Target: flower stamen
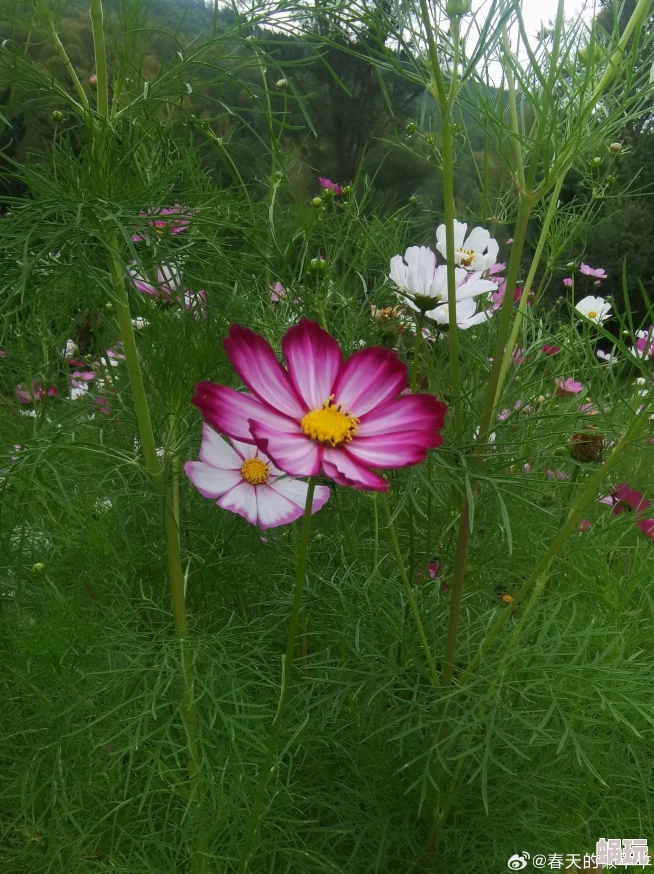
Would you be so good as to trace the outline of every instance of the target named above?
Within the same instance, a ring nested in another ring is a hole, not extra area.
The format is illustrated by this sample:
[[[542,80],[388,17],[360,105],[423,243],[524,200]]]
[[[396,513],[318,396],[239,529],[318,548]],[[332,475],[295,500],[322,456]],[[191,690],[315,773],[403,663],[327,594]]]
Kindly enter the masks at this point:
[[[459,249],[456,254],[459,256],[461,266],[466,267],[470,267],[474,259],[475,255],[475,251],[471,249]]]
[[[350,442],[357,432],[359,421],[356,417],[343,411],[341,404],[335,405],[333,394],[329,399],[323,402],[321,408],[310,411],[299,421],[304,434],[321,443],[326,443],[334,447]]]
[[[245,459],[241,466],[240,471],[244,481],[252,485],[257,485],[266,483],[269,476],[269,469],[267,464],[258,458]]]

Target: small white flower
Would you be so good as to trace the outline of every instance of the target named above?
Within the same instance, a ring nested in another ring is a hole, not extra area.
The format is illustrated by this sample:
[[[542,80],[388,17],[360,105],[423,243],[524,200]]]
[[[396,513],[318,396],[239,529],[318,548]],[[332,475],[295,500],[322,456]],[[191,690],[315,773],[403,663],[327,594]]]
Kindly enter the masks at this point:
[[[67,339],[65,348],[62,351],[62,356],[68,359],[73,357],[78,354],[78,347],[71,339]]]
[[[601,297],[587,296],[581,300],[576,304],[575,308],[580,314],[596,324],[603,324],[607,319],[611,317],[611,304]]]
[[[436,255],[428,247],[409,247],[406,251],[404,257],[398,255],[391,258],[389,278],[401,289],[401,295],[412,309],[419,311],[433,308],[435,304],[446,301],[448,297],[447,278],[447,269],[445,265],[437,266]],[[496,283],[481,278],[481,272],[469,274],[466,270],[456,267],[455,274],[456,300],[461,300],[473,297],[486,292],[494,291],[497,287]]]
[[[618,361],[618,357],[610,353],[604,351],[600,349],[596,349],[596,356],[601,360],[605,361],[609,363],[614,363]]]
[[[476,312],[476,303],[472,298],[468,298],[456,303],[456,323],[458,327],[464,330],[484,322],[490,318],[491,314],[486,311]],[[450,321],[448,304],[443,304],[434,309],[427,312],[426,316],[441,325],[449,325]]]
[[[499,251],[499,245],[496,240],[491,238],[490,232],[481,227],[474,227],[466,239],[467,224],[454,220],[454,243],[456,264],[468,270],[482,272],[491,268],[496,262]],[[436,229],[437,250],[445,257],[447,256],[446,245],[446,226],[442,224]]]
[[[142,317],[138,317],[132,320],[132,324],[134,328],[138,330],[149,326],[149,321]]]

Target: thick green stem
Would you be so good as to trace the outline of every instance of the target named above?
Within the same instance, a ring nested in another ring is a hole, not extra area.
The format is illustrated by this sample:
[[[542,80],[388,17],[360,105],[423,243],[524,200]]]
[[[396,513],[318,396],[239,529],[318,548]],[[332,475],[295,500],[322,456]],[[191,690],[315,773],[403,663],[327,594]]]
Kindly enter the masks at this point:
[[[536,271],[539,265],[552,221],[556,212],[559,197],[565,174],[558,179],[552,192],[546,216],[542,226],[538,244],[532,260],[530,268],[520,300],[518,310],[512,326],[511,333],[503,357],[502,364],[494,399],[494,406],[498,405],[499,400],[518,335],[528,304],[528,298]]]
[[[547,569],[565,541],[577,528],[577,524],[588,504],[596,497],[599,487],[612,468],[616,465],[626,446],[646,424],[647,417],[635,414],[625,433],[615,446],[609,457],[593,476],[577,501],[571,509],[567,519],[553,540],[550,546],[531,574],[527,578],[511,603],[497,619],[480,645],[477,655],[472,659],[459,679],[458,685],[463,686],[478,667],[484,655],[490,648],[505,624]]]
[[[282,674],[281,687],[277,710],[271,728],[268,740],[266,757],[261,773],[249,820],[239,867],[240,874],[247,871],[253,845],[258,829],[267,786],[275,761],[277,744],[289,693],[291,674],[295,650],[295,644],[299,620],[311,526],[313,498],[317,479],[310,478],[301,529],[296,565],[294,595],[285,654],[282,664]]]
[[[387,495],[380,492],[380,497],[386,519],[391,547],[406,593],[416,626],[433,684],[437,688],[440,684],[439,677],[415,599],[411,585],[406,572],[395,528],[393,522]]]
[[[467,555],[467,549],[470,531],[470,508],[467,498],[462,503],[458,535],[454,577],[451,594],[449,618],[442,673],[442,683],[444,687],[449,687],[452,683],[455,659],[457,636],[460,616],[460,612],[465,575],[465,570]]]

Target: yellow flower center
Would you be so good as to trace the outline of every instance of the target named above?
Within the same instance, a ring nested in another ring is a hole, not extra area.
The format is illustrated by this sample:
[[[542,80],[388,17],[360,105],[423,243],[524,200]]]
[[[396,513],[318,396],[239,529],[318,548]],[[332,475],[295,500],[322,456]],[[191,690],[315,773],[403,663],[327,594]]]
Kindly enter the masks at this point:
[[[593,311],[589,311],[588,314],[588,318],[593,319],[597,317],[597,312]]]
[[[303,431],[309,437],[322,443],[327,443],[334,447],[338,446],[345,442],[350,442],[357,431],[359,420],[351,414],[343,412],[340,405],[334,405],[334,395],[324,402],[321,408],[309,412],[299,421]]]
[[[244,481],[252,485],[256,485],[266,483],[269,475],[269,470],[268,465],[258,458],[245,459],[240,469]]]
[[[471,249],[459,249],[457,252],[460,258],[460,262],[462,266],[467,267],[471,266],[475,256],[475,251]]]

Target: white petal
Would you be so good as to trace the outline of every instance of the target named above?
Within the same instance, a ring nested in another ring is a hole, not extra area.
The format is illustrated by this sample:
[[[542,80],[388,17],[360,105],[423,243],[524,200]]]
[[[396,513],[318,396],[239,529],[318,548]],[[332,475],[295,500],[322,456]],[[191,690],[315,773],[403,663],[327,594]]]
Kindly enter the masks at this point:
[[[240,470],[243,459],[233,447],[215,431],[205,423],[203,429],[203,437],[199,455],[201,460],[207,464],[219,469],[228,470]]]
[[[242,480],[239,484],[232,488],[219,499],[216,503],[222,508],[238,514],[245,518],[250,524],[257,525],[257,508],[256,487]]]
[[[184,469],[188,477],[200,493],[206,498],[218,498],[243,481],[240,471],[219,469],[201,461],[187,462]]]
[[[479,226],[472,229],[462,248],[468,249],[480,254],[484,253],[488,245],[490,238],[490,232],[484,228]]]

